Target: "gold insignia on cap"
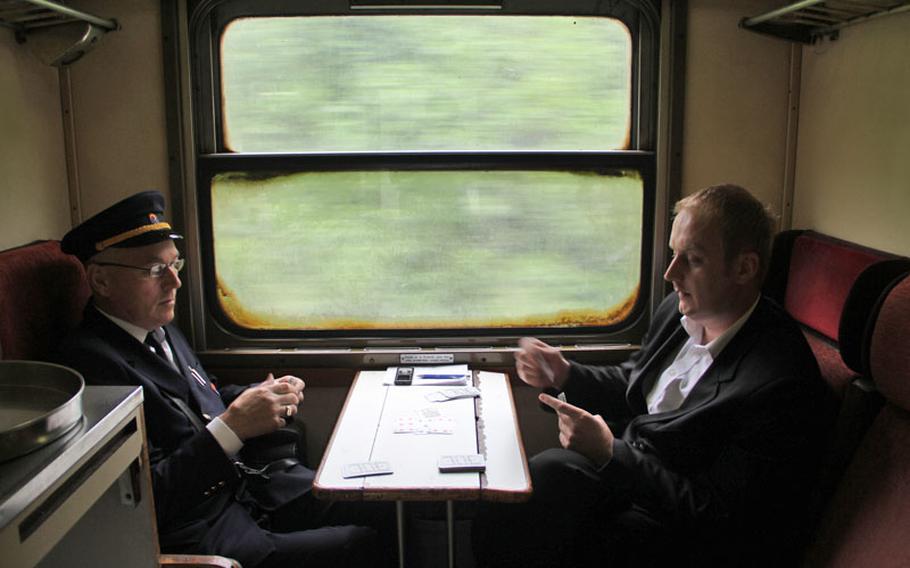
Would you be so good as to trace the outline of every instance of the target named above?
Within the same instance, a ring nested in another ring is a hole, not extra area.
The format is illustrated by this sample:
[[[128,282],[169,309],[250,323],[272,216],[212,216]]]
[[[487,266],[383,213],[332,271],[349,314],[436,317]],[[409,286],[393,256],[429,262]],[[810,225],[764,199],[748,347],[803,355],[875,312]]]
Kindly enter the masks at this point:
[[[153,224],[144,225],[128,231],[124,232],[102,241],[96,243],[95,246],[96,251],[100,252],[114,245],[139,235],[152,231],[167,230],[171,230],[170,224],[163,222]]]

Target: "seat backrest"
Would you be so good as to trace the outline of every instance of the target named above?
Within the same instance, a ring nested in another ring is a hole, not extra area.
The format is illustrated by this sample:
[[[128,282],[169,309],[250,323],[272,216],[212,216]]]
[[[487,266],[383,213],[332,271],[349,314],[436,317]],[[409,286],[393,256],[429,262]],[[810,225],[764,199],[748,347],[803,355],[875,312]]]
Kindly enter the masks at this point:
[[[894,275],[910,268],[910,260],[902,257],[811,231],[796,230],[781,232],[775,240],[769,275],[764,291],[779,302],[802,327],[819,364],[823,376],[837,394],[843,399],[847,385],[860,376],[855,367],[844,360],[839,347],[843,340],[842,334],[863,334],[866,321],[865,313],[845,313],[845,305],[859,277],[871,267],[883,263],[892,267],[888,270],[873,270],[865,279],[864,287],[861,291],[869,302],[878,297],[883,286],[892,280]],[[853,304],[862,305],[862,297]]]
[[[76,258],[61,251],[59,241],[50,240],[37,242],[0,252],[0,358],[8,360],[14,359],[47,360],[63,336],[81,320],[82,312],[90,293],[83,266]]]
[[[884,398],[884,404],[857,449],[822,520],[806,562],[809,567],[848,567],[864,566],[887,567],[910,566],[910,547],[906,544],[910,536],[910,340],[910,276],[904,276],[884,295],[868,341],[862,350],[864,367]]]
[[[845,302],[854,282],[861,272],[871,264],[896,257],[890,254],[810,231],[806,231],[794,239],[784,300],[784,307],[799,322],[831,340],[837,342],[840,318]]]

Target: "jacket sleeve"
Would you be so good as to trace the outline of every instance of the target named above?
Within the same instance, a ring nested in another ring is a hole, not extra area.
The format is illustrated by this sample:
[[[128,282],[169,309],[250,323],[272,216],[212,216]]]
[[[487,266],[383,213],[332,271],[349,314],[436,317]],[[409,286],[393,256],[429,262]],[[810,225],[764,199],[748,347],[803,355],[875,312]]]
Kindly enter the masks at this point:
[[[626,401],[626,395],[631,373],[641,352],[638,351],[627,361],[617,365],[605,366],[582,365],[574,362],[570,363],[569,378],[563,388],[567,401],[574,405],[581,407],[593,414],[599,414],[609,421],[620,421],[628,419],[631,415],[631,410]]]

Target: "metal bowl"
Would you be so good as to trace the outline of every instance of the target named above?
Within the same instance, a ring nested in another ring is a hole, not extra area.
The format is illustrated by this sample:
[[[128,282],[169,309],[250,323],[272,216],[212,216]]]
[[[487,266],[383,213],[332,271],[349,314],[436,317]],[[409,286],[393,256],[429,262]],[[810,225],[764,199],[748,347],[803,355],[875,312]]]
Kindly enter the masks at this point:
[[[78,372],[65,366],[35,361],[0,361],[0,462],[14,458],[35,450],[62,436],[79,422],[82,416],[82,396],[84,389],[84,379]]]

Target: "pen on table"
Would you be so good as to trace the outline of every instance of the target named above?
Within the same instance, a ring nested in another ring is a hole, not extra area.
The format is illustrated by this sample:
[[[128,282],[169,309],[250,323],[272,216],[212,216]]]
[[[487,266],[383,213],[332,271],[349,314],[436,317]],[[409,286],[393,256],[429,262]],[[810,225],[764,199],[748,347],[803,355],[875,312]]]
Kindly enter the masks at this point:
[[[424,379],[461,379],[465,378],[465,374],[422,374],[417,377]]]

